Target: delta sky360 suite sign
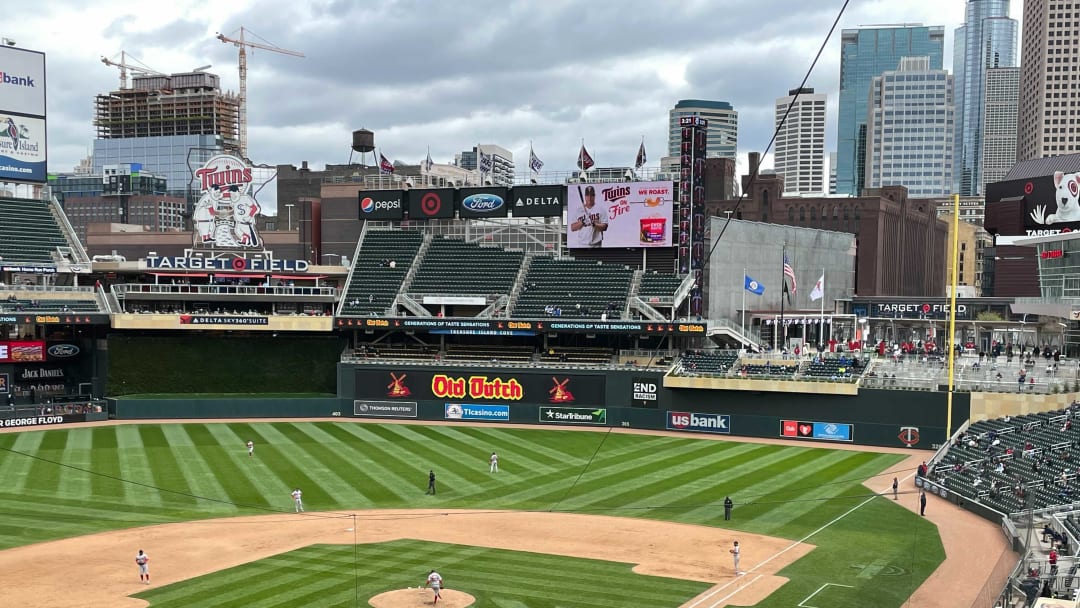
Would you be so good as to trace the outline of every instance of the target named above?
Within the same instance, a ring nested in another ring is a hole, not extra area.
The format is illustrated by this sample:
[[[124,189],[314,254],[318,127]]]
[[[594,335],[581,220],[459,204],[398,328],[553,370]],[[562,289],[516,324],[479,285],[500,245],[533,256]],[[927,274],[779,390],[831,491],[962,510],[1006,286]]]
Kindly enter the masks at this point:
[[[672,247],[672,230],[674,186],[672,182],[612,182],[614,183],[572,184],[567,189],[567,242],[569,248],[613,248]]]

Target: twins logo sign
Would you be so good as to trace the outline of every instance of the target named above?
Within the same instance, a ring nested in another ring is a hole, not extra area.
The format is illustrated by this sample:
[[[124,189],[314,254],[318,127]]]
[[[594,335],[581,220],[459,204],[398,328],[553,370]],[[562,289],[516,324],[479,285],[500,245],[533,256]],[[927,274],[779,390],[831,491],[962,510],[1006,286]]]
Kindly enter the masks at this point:
[[[919,443],[920,436],[918,427],[905,426],[900,428],[900,433],[898,436],[899,440],[907,447],[912,447]]]
[[[730,415],[714,414],[668,411],[666,428],[670,430],[730,434]]]

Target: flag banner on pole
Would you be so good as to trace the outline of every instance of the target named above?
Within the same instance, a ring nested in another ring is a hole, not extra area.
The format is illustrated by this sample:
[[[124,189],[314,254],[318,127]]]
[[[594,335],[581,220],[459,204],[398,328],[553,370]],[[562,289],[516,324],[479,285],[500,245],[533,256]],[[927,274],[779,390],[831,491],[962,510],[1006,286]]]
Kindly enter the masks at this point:
[[[577,167],[583,171],[586,171],[594,166],[595,162],[583,144],[582,144],[577,161]]]
[[[646,164],[647,160],[646,149],[645,151],[644,141],[642,141],[639,147],[636,158],[635,163],[635,169],[640,169]]]
[[[493,156],[484,154],[479,148],[477,148],[478,158],[478,166],[482,174],[483,173],[491,173],[493,168]]]
[[[393,174],[395,170],[394,165],[380,152],[380,161],[379,168],[380,174]]]
[[[764,295],[765,287],[748,275],[744,275],[744,289],[756,295]]]
[[[824,275],[823,273],[810,292],[810,301],[816,301],[824,297]]]
[[[424,164],[425,168],[425,171],[430,173],[434,165],[434,163],[430,155],[430,150],[429,150]]]
[[[783,274],[790,279],[791,283],[790,292],[793,295],[797,293],[797,283],[795,273],[785,253],[783,268]]]
[[[530,151],[529,166],[533,173],[539,173],[542,168],[544,164],[535,154],[532,148],[530,146]]]

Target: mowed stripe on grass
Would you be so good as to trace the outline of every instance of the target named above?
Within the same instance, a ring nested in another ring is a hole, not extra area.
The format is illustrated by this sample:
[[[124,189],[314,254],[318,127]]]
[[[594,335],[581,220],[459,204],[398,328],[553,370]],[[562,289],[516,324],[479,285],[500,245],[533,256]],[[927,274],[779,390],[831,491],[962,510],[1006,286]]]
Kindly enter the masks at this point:
[[[464,591],[476,597],[476,606],[528,606],[532,608],[553,608],[572,605],[579,608],[617,608],[629,605],[642,608],[671,608],[709,588],[707,583],[634,574],[629,564],[411,540],[357,546],[355,562],[352,546],[315,545],[183,583],[146,591],[136,596],[151,602],[152,608],[249,606],[254,605],[269,608],[291,608],[295,606],[352,606],[357,596],[365,606],[368,598],[387,591],[420,585],[432,563],[437,565],[449,588]],[[431,591],[415,591],[429,601]]]

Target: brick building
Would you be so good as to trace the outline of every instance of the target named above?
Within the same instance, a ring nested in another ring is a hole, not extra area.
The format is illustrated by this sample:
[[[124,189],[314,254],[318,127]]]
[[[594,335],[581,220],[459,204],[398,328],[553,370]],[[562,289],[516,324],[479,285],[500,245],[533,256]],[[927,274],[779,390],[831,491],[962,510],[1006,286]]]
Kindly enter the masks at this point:
[[[900,185],[865,191],[862,197],[783,197],[783,177],[773,174],[760,174],[751,185],[747,177],[743,178],[743,199],[736,210],[736,200],[707,200],[707,215],[723,217],[728,210],[737,219],[855,233],[857,246],[855,292],[858,296],[943,296],[945,292],[947,224],[937,218],[937,206],[927,199],[909,199],[907,189]],[[759,158],[758,153],[750,153],[751,173]]]

